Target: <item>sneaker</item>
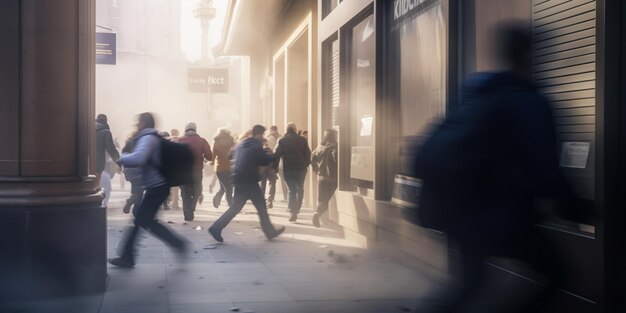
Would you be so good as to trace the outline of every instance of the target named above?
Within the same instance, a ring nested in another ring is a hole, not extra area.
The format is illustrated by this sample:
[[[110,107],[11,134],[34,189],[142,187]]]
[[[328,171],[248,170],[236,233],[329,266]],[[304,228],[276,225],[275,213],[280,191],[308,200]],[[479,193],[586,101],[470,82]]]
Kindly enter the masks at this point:
[[[320,221],[318,213],[314,213],[312,220],[312,224],[316,227],[319,228],[320,226]]]
[[[123,213],[128,214],[129,214],[131,208],[133,203],[129,200],[131,199],[127,199],[125,204],[123,208]]]
[[[266,234],[267,239],[270,240],[274,239],[275,238],[280,235],[280,234],[284,232],[285,228],[284,226],[283,226],[279,228],[274,230],[274,231],[269,234]]]
[[[293,211],[290,215],[289,221],[291,222],[295,222],[297,219],[297,213],[293,213]]]
[[[122,268],[133,268],[135,264],[135,262],[126,258],[120,257],[116,258],[108,259],[108,262],[112,265]]]
[[[209,227],[208,231],[209,233],[217,242],[222,243],[224,242],[222,235],[221,237],[221,232],[216,229],[212,227]]]
[[[212,202],[213,202],[214,209],[215,207],[216,209],[219,208],[220,202],[218,198],[216,197],[214,197]]]

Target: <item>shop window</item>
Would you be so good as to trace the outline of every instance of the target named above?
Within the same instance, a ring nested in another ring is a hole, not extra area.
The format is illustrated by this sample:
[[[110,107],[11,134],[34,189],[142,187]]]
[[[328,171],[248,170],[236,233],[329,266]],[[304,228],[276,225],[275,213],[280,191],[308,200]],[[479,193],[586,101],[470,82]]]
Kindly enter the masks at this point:
[[[339,116],[340,100],[340,66],[339,41],[336,35],[330,38],[323,43],[322,51],[323,73],[322,86],[323,90],[322,121],[322,128],[337,128],[340,124]]]
[[[323,0],[322,4],[322,8],[323,18],[324,18],[333,10],[338,6],[339,2],[342,2],[339,0]]]
[[[376,95],[376,29],[374,15],[370,14],[352,28],[349,42],[350,46],[349,61],[349,90],[350,106],[349,110],[350,128],[349,132],[350,162],[350,177],[355,185],[368,188],[373,187],[375,169],[374,156],[375,115]]]

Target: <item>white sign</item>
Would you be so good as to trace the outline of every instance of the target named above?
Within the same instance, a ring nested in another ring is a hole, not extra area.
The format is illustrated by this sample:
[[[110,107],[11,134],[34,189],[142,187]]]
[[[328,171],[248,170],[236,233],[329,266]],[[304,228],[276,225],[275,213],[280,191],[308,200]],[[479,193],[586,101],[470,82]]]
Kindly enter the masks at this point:
[[[361,118],[361,125],[360,132],[360,136],[371,136],[372,132],[373,124],[373,117],[363,117],[365,118]]]
[[[587,162],[590,150],[590,142],[563,142],[560,160],[560,166],[563,167],[585,169],[587,165]]]

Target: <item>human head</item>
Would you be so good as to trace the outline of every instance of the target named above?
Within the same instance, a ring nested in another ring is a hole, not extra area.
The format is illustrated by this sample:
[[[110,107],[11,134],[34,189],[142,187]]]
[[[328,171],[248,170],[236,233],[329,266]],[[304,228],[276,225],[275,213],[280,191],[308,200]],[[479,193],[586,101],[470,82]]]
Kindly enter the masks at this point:
[[[137,127],[139,131],[140,131],[147,128],[155,128],[155,123],[154,118],[152,114],[148,112],[144,112],[139,115]]]
[[[185,128],[185,132],[190,131],[197,131],[197,128],[196,123],[192,122],[190,122],[186,124]]]
[[[167,139],[171,136],[170,135],[167,131],[162,131],[158,133],[158,135],[166,139]]]
[[[176,137],[180,136],[179,135],[179,130],[177,129],[171,129],[171,136]]]
[[[276,132],[278,131],[278,127],[276,125],[272,125],[270,128],[271,133],[272,132]]]
[[[214,137],[214,140],[216,140],[220,138],[228,138],[228,137],[232,138],[230,130],[229,130],[226,128],[223,127],[218,129]]]
[[[256,124],[258,125],[254,125],[252,129],[252,137],[262,140],[264,139],[264,134],[266,130],[266,129],[264,126],[260,125]]]
[[[337,132],[335,129],[329,128],[324,131],[323,140],[324,143],[336,143],[337,141]]]
[[[96,118],[96,120],[97,122],[106,123],[108,122],[108,119],[106,115],[104,114],[98,114]]]
[[[287,125],[286,130],[287,133],[291,133],[295,134],[297,130],[297,127],[295,123],[291,122],[290,121]]]
[[[508,69],[524,75],[530,75],[532,62],[532,41],[529,28],[517,23],[508,22],[497,26],[494,31],[494,37],[496,38],[493,49],[496,57],[501,64]]]

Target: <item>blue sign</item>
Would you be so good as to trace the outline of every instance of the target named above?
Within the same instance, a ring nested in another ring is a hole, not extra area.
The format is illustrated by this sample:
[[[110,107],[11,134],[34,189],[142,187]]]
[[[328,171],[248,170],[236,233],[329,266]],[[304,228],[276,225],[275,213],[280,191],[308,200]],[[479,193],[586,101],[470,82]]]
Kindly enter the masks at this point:
[[[109,64],[116,65],[116,33],[96,33],[96,64]]]

